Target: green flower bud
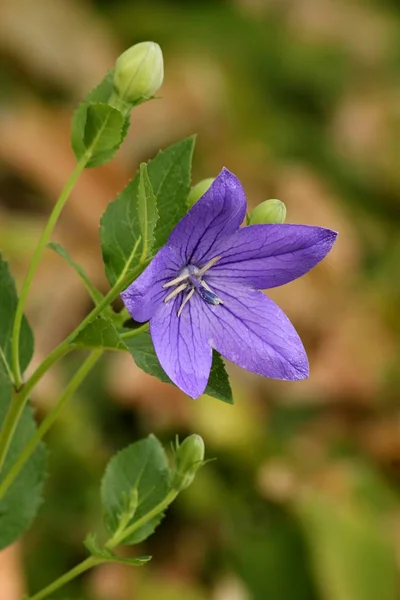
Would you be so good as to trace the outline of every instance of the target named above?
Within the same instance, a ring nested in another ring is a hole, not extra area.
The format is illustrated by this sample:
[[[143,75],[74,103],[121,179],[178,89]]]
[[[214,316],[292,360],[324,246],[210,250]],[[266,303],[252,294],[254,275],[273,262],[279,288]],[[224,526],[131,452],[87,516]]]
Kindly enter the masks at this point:
[[[189,193],[187,203],[189,208],[191,208],[209,188],[214,181],[215,178],[209,178],[202,180],[192,187]]]
[[[284,223],[286,218],[286,207],[284,203],[277,199],[269,199],[259,204],[252,212],[249,219],[249,225],[259,224]]]
[[[127,104],[135,104],[141,101],[151,98],[160,87],[163,81],[164,74],[163,65],[163,55],[160,47],[157,43],[151,42],[142,42],[131,47],[120,55],[116,62],[114,74],[114,92],[116,97],[121,101]]]
[[[204,463],[205,448],[203,439],[198,434],[193,434],[185,439],[181,445],[177,444],[172,480],[172,487],[175,489],[180,491],[188,487],[193,481],[198,470]]]

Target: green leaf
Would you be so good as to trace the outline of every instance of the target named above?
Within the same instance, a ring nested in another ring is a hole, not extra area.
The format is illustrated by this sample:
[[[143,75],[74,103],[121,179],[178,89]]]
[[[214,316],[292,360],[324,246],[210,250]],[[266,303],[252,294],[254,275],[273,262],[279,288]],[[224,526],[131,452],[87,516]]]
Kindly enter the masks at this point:
[[[165,513],[160,513],[155,517],[145,524],[140,527],[137,531],[124,541],[124,543],[129,544],[137,544],[143,541],[152,535],[165,516]]]
[[[154,194],[159,218],[155,230],[155,246],[153,252],[157,251],[166,241],[171,230],[184,215],[186,211],[186,200],[190,185],[191,163],[195,139],[190,137],[158,153],[156,157],[148,163],[147,168],[148,177]],[[107,276],[112,286],[124,270],[127,275],[139,260],[142,253],[143,243],[140,223],[138,203],[140,172],[135,177],[107,208],[101,220],[101,238],[103,257]]]
[[[90,323],[81,331],[77,335],[72,342],[73,345],[86,348],[96,348],[101,347],[113,350],[127,350],[127,347],[121,339],[112,321],[104,316],[99,316]]]
[[[155,251],[165,244],[173,227],[180,221],[187,211],[187,197],[190,189],[192,160],[195,142],[195,137],[191,136],[160,152],[148,165],[148,172],[150,180],[156,199],[159,218],[155,231]]]
[[[94,556],[98,556],[102,553],[103,549],[99,545],[97,539],[96,534],[92,533],[88,533],[83,543],[83,544],[90,553],[90,554]]]
[[[46,455],[44,444],[40,443],[23,468],[0,502],[0,550],[14,542],[28,529],[37,513],[42,500],[42,492],[45,475]],[[26,407],[19,422],[8,452],[1,475],[2,480],[36,431],[36,425],[30,407]],[[12,392],[12,386],[0,364],[0,422],[3,422],[11,400]]]
[[[105,562],[111,562],[133,566],[142,566],[151,560],[152,557],[147,555],[136,557],[121,557],[116,555],[110,550],[106,548],[101,548],[98,544],[96,537],[93,533],[89,533],[86,538],[84,542],[84,546],[88,549],[91,555],[97,558],[101,558]]]
[[[208,383],[205,393],[229,404],[233,404],[233,397],[228,375],[226,371],[225,365],[219,353],[213,350],[213,359],[212,366]]]
[[[153,509],[164,500],[170,490],[170,472],[166,454],[160,442],[151,434],[149,437],[131,445],[114,456],[108,464],[102,483],[101,493],[104,512],[104,520],[107,531],[111,536],[124,524],[124,529],[137,521]],[[162,517],[158,516],[149,523],[141,527],[123,543],[135,544],[145,539],[153,532]],[[133,494],[137,500],[137,508],[133,512],[128,508],[127,499],[132,497]]]
[[[133,271],[141,256],[141,234],[138,213],[138,182],[135,178],[117,197],[115,201],[109,204],[100,221],[102,253],[107,277],[111,285],[114,285],[123,272],[127,275]]]
[[[110,71],[99,85],[91,91],[75,112],[72,120],[71,133],[71,145],[77,160],[80,160],[87,150],[91,143],[95,141],[95,132],[99,133],[99,123],[103,125],[104,129],[96,142],[97,148],[87,166],[96,166],[111,159],[126,136],[129,126],[129,116],[124,118],[121,112],[107,104],[113,92],[113,71]]]
[[[152,341],[149,333],[144,332],[131,337],[123,338],[124,342],[134,359],[137,366],[147,373],[156,377],[164,382],[172,383],[167,375],[162,368],[156,355]],[[224,364],[220,355],[215,350],[213,353],[213,361],[209,381],[205,393],[222,401],[232,404],[233,402],[232,392],[230,387],[229,380]]]
[[[86,116],[86,121],[84,133],[84,140],[85,149],[89,152],[91,157],[86,166],[91,167],[100,165],[110,160],[114,155],[120,146],[124,138],[124,118],[121,112],[117,109],[106,104],[97,103],[88,106]]]
[[[73,267],[85,285],[94,303],[96,304],[100,303],[103,298],[103,294],[93,285],[88,276],[82,267],[74,261],[66,250],[62,246],[57,243],[52,242],[48,244],[49,248],[53,250],[66,261],[69,265]]]
[[[156,201],[148,174],[146,164],[144,163],[140,164],[138,198],[138,214],[142,240],[142,258],[143,260],[147,258],[154,244],[154,231],[158,218],[158,214]]]
[[[316,577],[325,600],[396,600],[398,588],[396,558],[395,549],[389,535],[389,531],[383,526],[382,519],[360,506],[347,506],[337,500],[310,491],[298,501],[297,506],[299,515],[304,525],[304,532],[308,539]]]
[[[112,562],[125,565],[132,566],[142,566],[149,562],[152,557],[148,555],[145,555],[137,557],[120,557],[111,553],[107,555],[107,562]]]
[[[89,103],[107,103],[109,100],[113,92],[113,82],[114,70],[110,70],[100,84],[89,93],[85,99],[79,106],[73,115],[71,127],[71,144],[76,157],[81,156],[85,153],[85,146],[83,141],[86,122],[86,114]]]
[[[0,295],[1,299],[0,304],[0,366],[6,364],[6,369],[8,373],[11,368],[11,342],[13,323],[18,300],[15,284],[9,270],[7,262],[5,262],[0,253]],[[24,316],[20,334],[20,362],[22,370],[26,369],[32,357],[34,344],[32,332],[27,321]]]

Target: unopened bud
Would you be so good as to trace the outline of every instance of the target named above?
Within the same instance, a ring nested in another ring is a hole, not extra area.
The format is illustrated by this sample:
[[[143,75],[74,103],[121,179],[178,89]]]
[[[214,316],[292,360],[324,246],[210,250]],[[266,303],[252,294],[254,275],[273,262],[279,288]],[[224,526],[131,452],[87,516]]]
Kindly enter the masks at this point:
[[[121,54],[116,62],[114,74],[114,91],[115,95],[120,101],[131,105],[147,99],[151,98],[160,87],[163,81],[164,74],[163,61],[163,55],[160,47],[157,43],[151,42],[142,42],[133,46]]]
[[[209,188],[214,181],[215,178],[208,178],[203,180],[202,180],[192,187],[189,193],[187,202],[190,209]]]
[[[256,207],[250,215],[249,222],[250,225],[259,224],[271,224],[275,223],[280,224],[284,223],[286,218],[286,207],[284,203],[277,199],[271,199],[263,202]]]
[[[182,444],[176,448],[175,461],[172,479],[172,487],[177,490],[182,490],[188,487],[193,481],[198,470],[204,463],[205,448],[203,439],[198,434],[193,434],[185,439]]]

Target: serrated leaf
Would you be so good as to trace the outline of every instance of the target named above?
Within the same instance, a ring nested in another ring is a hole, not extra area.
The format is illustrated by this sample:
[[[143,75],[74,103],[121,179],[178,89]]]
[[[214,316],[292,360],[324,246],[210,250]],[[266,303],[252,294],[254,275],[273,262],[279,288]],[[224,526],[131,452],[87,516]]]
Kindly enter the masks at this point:
[[[113,202],[109,204],[100,221],[102,253],[107,277],[111,285],[115,284],[123,271],[128,275],[139,261],[141,254],[141,234],[138,216],[138,182],[135,178]]]
[[[85,547],[93,556],[97,556],[101,554],[102,550],[102,549],[99,545],[97,539],[96,534],[92,533],[88,533],[83,543]]]
[[[160,152],[148,165],[148,172],[150,180],[156,199],[159,218],[155,231],[155,241],[154,252],[165,244],[173,227],[183,218],[187,210],[186,201],[190,189],[192,160],[195,142],[195,137],[191,136]]]
[[[170,490],[170,472],[167,457],[161,444],[152,434],[149,437],[133,444],[120,452],[111,459],[107,467],[101,486],[101,494],[104,512],[104,520],[107,531],[111,536],[117,531],[121,521],[126,519],[126,498],[131,496],[133,490],[137,490],[138,498],[138,506],[133,516],[125,526],[130,526],[153,509],[164,500]],[[152,521],[154,526],[144,525],[123,543],[134,544],[147,538],[152,532],[157,523]]]
[[[73,260],[69,254],[61,245],[57,243],[52,242],[48,244],[49,248],[53,250],[67,262],[77,273],[85,285],[94,303],[97,304],[103,299],[103,294],[93,285],[88,276],[82,267]]]
[[[191,163],[195,140],[193,136],[157,153],[159,154],[147,164],[148,177],[154,194],[159,218],[154,231],[155,241],[153,252],[157,251],[166,241],[171,231],[176,224],[186,213],[186,200],[190,185]],[[108,279],[112,286],[125,268],[127,272],[137,263],[142,252],[142,239],[138,207],[138,198],[140,174],[138,172],[135,177],[107,208],[101,220],[101,239],[103,258]]]
[[[83,142],[86,150],[90,151],[91,157],[87,164],[87,167],[97,166],[106,162],[112,158],[123,141],[124,123],[124,116],[119,110],[106,104],[96,103],[87,106],[86,119]]]
[[[97,348],[101,347],[113,350],[127,350],[127,347],[121,339],[117,330],[111,320],[103,316],[99,316],[91,322],[72,340],[72,345],[87,348]]]
[[[83,156],[88,147],[88,140],[91,139],[93,131],[93,120],[95,120],[100,116],[96,112],[91,114],[91,106],[96,104],[110,107],[107,104],[113,92],[113,70],[108,73],[100,84],[91,91],[75,112],[72,120],[71,133],[71,146],[78,161]],[[121,112],[114,108],[112,109],[122,117],[122,127],[119,118],[111,111],[110,115],[114,115],[114,119],[118,120],[118,124],[119,138],[114,146],[108,146],[107,149],[99,150],[85,166],[90,167],[96,166],[111,159],[119,147],[126,136],[129,126],[129,116],[124,118]]]
[[[86,122],[86,113],[88,104],[97,102],[102,103],[107,103],[113,92],[113,82],[114,70],[110,70],[106,75],[102,81],[98,86],[91,90],[85,99],[76,110],[73,116],[71,126],[71,144],[76,157],[82,156],[85,151],[85,146],[83,141]]]
[[[17,477],[4,496],[0,501],[0,550],[17,540],[30,526],[37,512],[42,500],[42,492],[45,475],[46,459],[45,445],[41,442],[27,461]],[[35,432],[36,426],[30,407],[25,407],[10,446],[1,475],[1,480],[6,475]],[[11,400],[12,392],[12,387],[0,363],[0,422],[3,422]]]
[[[137,366],[147,373],[156,377],[164,382],[172,383],[167,375],[162,368],[155,352],[151,337],[147,331],[134,336],[123,338],[125,344],[134,359]],[[209,381],[205,393],[227,403],[233,404],[233,398],[228,376],[221,356],[215,351],[213,351],[213,361]]]
[[[142,259],[147,258],[152,249],[154,242],[154,231],[158,218],[158,214],[156,200],[148,174],[146,164],[142,163],[140,166],[139,177],[138,200],[138,215],[142,239]]]
[[[6,368],[8,372],[11,367],[11,340],[14,318],[18,300],[15,284],[9,270],[7,262],[3,260],[0,253],[0,295],[1,299],[0,304],[0,362],[2,366],[4,361],[8,364]],[[20,335],[20,361],[21,369],[25,370],[29,363],[32,357],[34,344],[32,332],[25,317],[24,316],[22,323]]]
[[[152,535],[165,516],[165,513],[160,513],[155,517],[149,521],[149,522],[142,526],[134,533],[124,542],[132,545],[137,544],[143,541]]]
[[[222,358],[220,354],[214,350],[213,353],[213,358],[209,381],[205,393],[229,404],[233,404],[233,397],[228,375]]]

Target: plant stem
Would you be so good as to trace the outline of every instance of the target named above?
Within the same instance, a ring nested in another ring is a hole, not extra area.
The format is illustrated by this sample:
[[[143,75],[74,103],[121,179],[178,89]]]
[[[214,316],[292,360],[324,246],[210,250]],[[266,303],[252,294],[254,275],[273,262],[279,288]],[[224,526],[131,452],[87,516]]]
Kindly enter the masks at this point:
[[[79,386],[103,353],[103,349],[98,349],[93,351],[85,361],[68,384],[54,408],[50,411],[41,424],[18,458],[16,462],[7,474],[5,478],[0,485],[0,501],[4,496],[17,477],[27,461],[45,435],[54,423],[64,405],[75,392]]]
[[[4,366],[4,368],[11,382],[14,384],[14,377],[12,372],[10,368],[2,348],[0,346],[0,362],[2,362]]]
[[[4,463],[11,441],[28,398],[30,392],[43,375],[50,367],[56,361],[74,348],[60,345],[49,355],[46,358],[36,370],[23,388],[19,391],[14,393],[9,407],[0,431],[0,472],[3,467]]]
[[[117,109],[123,114],[124,118],[126,118],[131,112],[134,106],[132,103],[130,104],[125,101],[124,101],[123,97],[120,97],[113,91],[111,96],[108,102],[109,105]]]
[[[172,489],[163,501],[130,526],[122,531],[118,530],[110,540],[105,544],[105,548],[111,550],[122,543],[125,539],[129,538],[132,534],[159,514],[163,512],[173,501],[177,496],[179,492],[176,490]]]
[[[11,402],[2,425],[0,439],[0,472],[3,467],[10,443],[15,430],[16,424],[19,420],[20,415],[23,407],[19,395],[15,392],[12,397]]]
[[[19,359],[19,351],[20,333],[26,301],[31,284],[45,247],[48,242],[64,206],[67,201],[74,186],[81,173],[84,169],[90,156],[86,153],[77,164],[70,177],[64,187],[54,207],[40,238],[24,281],[21,290],[15,314],[12,335],[12,367],[14,375],[15,386],[17,390],[23,385]]]
[[[148,330],[149,326],[149,323],[144,323],[143,325],[134,329],[124,332],[120,334],[120,338],[123,340],[125,339],[129,339],[135,336]]]
[[[100,564],[105,560],[99,557],[90,556],[82,562],[69,571],[42,590],[32,596],[30,596],[25,600],[42,600],[63,586],[67,583],[91,568]]]
[[[161,513],[169,506],[179,493],[177,490],[171,490],[163,501],[137,521],[123,531],[118,530],[114,535],[105,545],[105,549],[111,550],[123,542],[127,538],[131,536],[134,532]],[[107,561],[107,557],[99,557],[91,556],[56,580],[51,584],[33,596],[29,596],[26,600],[42,600],[55,591],[73,579],[89,569],[102,563]]]
[[[55,362],[76,348],[73,344],[73,340],[83,328],[103,312],[126,286],[130,283],[125,277],[125,270],[108,293],[102,300],[61,344],[54,349],[39,366],[36,370],[19,391],[15,393],[13,399],[0,431],[0,472],[1,470],[12,438],[30,393],[37,383]],[[139,265],[133,272],[133,276],[143,268],[143,265]]]

